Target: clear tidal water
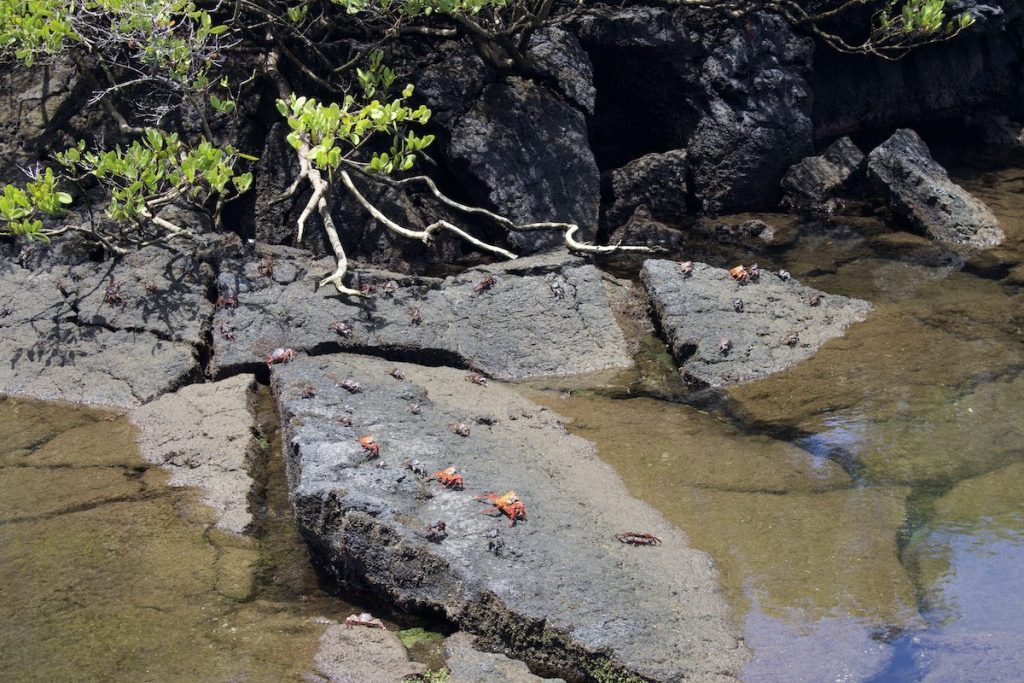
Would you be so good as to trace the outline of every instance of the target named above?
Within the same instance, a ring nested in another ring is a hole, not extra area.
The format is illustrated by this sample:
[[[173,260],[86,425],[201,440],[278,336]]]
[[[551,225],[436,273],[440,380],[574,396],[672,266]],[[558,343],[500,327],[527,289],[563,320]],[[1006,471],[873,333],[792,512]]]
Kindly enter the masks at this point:
[[[679,396],[670,359],[653,347],[638,372],[587,390],[530,392],[530,396],[569,418],[571,431],[597,444],[600,456],[615,467],[635,495],[653,504],[717,562],[726,595],[755,655],[742,676],[746,681],[1024,681],[1024,290],[1015,275],[982,277],[923,253],[928,244],[910,237],[894,239],[879,221],[864,218],[847,225],[805,226],[790,249],[761,260],[827,292],[868,299],[875,307],[869,317],[807,361],[770,378],[734,387],[707,412]],[[1002,257],[1019,261],[1024,243],[1024,169],[1005,166],[997,171],[962,168],[957,179],[991,205],[1007,234]]]

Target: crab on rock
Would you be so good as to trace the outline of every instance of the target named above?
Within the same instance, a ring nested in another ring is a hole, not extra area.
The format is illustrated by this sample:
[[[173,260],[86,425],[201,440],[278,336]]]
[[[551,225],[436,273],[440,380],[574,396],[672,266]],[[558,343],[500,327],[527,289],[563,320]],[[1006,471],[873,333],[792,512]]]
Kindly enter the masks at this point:
[[[385,626],[381,620],[373,617],[371,613],[362,613],[357,615],[353,614],[345,619],[345,626],[347,629],[351,629],[353,625],[361,625],[371,627],[376,627],[385,630],[387,630]]]
[[[456,467],[452,466],[434,473],[432,477],[448,488],[463,490],[464,486],[464,481],[462,475],[458,473]]]
[[[374,435],[365,435],[359,437],[359,442],[363,449],[368,452],[370,458],[374,458],[379,456],[380,446],[375,440]]]
[[[500,496],[493,492],[476,496],[475,500],[486,500],[494,503],[494,506],[481,512],[485,514],[489,514],[497,511],[509,517],[511,527],[519,519],[526,521],[527,517],[524,503],[518,497],[514,491],[509,491]]]

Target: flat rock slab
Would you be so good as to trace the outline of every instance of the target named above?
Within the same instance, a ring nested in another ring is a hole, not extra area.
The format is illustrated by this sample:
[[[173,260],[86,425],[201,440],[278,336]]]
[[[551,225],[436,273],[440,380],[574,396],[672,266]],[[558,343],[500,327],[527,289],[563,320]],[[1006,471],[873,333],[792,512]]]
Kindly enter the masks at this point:
[[[142,457],[170,472],[170,486],[197,486],[204,490],[203,502],[213,508],[217,517],[217,527],[241,535],[253,522],[248,507],[248,499],[253,483],[247,468],[247,456],[252,436],[253,418],[248,409],[248,392],[254,380],[251,375],[240,375],[219,382],[186,386],[132,411],[130,419],[139,429],[138,443]]]
[[[214,319],[212,371],[216,376],[257,367],[273,349],[280,347],[309,352],[356,351],[472,368],[494,377],[513,380],[552,375],[568,375],[632,366],[623,333],[616,323],[600,272],[591,264],[561,252],[472,269],[448,279],[415,278],[379,271],[361,271],[355,275],[373,293],[372,298],[340,297],[333,288],[316,289],[316,282],[334,268],[329,260],[312,261],[293,251],[278,250],[271,273],[261,259],[225,262],[218,282],[221,299],[232,302],[217,311]]]
[[[950,179],[946,171],[933,159],[927,146],[912,129],[899,129],[886,141],[868,154],[867,169],[868,177],[887,200],[892,208],[934,239],[946,243],[980,249],[998,245],[1004,240],[1004,234],[995,216],[988,207]]]
[[[7,360],[0,369],[0,393],[32,396],[36,398],[121,407],[135,407],[181,385],[199,373],[198,348],[213,308],[205,295],[213,280],[207,269],[173,253],[150,248],[119,261],[27,270],[10,261],[0,262],[0,351]]]
[[[718,386],[753,380],[778,372],[811,356],[828,340],[841,335],[848,326],[865,318],[871,307],[866,301],[825,293],[764,271],[756,281],[738,282],[732,279],[728,271],[694,262],[692,274],[685,275],[676,261],[650,260],[643,265],[641,277],[671,352],[681,367],[681,376],[687,381]]]
[[[466,381],[466,371],[392,363],[351,354],[301,358],[274,367],[272,381],[282,417],[287,471],[298,526],[325,570],[342,583],[373,591],[401,609],[442,613],[462,629],[481,637],[481,646],[517,657],[552,675],[595,676],[625,671],[659,681],[731,681],[749,656],[718,587],[715,569],[708,556],[689,547],[684,536],[645,504],[630,497],[616,473],[596,457],[592,444],[567,434],[559,418],[496,382],[484,387]],[[516,490],[530,518],[511,527],[508,519],[480,514],[487,508],[474,494]],[[403,466],[412,459],[420,460],[428,474],[455,465],[465,478],[466,491],[449,490]],[[662,546],[636,547],[618,543],[614,534],[635,528],[661,537]],[[369,459],[357,438],[373,434],[381,448],[379,458]],[[430,542],[423,528],[438,521],[447,523],[447,538]],[[337,385],[348,378],[361,385],[361,392],[351,393]],[[455,434],[450,426],[461,422],[469,427],[468,437]],[[395,379],[389,372],[397,367],[406,379]]]

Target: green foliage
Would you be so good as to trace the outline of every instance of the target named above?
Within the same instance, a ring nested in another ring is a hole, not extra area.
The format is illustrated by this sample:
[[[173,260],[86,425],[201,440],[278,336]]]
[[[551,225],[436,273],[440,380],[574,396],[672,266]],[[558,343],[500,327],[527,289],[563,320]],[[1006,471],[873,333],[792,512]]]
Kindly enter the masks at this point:
[[[511,4],[518,4],[509,0],[331,0],[336,4],[345,8],[348,13],[352,14],[369,11],[388,14],[395,13],[410,17],[427,16],[434,14],[476,14],[485,9],[494,9],[503,8]]]
[[[72,202],[72,198],[69,194],[58,190],[58,178],[50,168],[46,168],[33,179],[26,183],[24,189],[11,185],[6,185],[0,198],[0,235],[14,235],[48,242],[47,236],[44,231],[41,215],[60,216],[63,212],[64,206]]]
[[[413,85],[407,85],[399,96],[387,103],[374,99],[360,105],[352,95],[346,96],[342,103],[323,104],[314,99],[292,95],[288,101],[277,100],[277,109],[286,119],[291,130],[287,137],[288,142],[297,150],[304,144],[309,148],[307,155],[314,167],[330,174],[344,161],[361,165],[367,172],[385,174],[412,169],[417,155],[434,141],[434,135],[418,136],[408,128],[413,124],[426,124],[432,112],[422,105],[414,109],[406,103],[413,93]],[[360,71],[359,77],[368,98],[379,89],[390,85],[395,79],[392,71],[381,66],[378,58],[372,60],[368,71]],[[386,138],[387,151],[372,151],[368,160],[359,158],[359,152],[368,147],[374,137]]]
[[[932,36],[938,34],[952,34],[969,26],[974,23],[973,17],[966,12],[950,16],[947,12],[948,0],[887,0],[886,5],[877,15],[877,32],[876,39],[882,42],[897,42],[911,40],[917,37]]]
[[[409,628],[397,632],[397,635],[402,644],[406,649],[410,649],[418,644],[438,641],[444,639],[444,635],[440,633],[429,631],[420,627]]]
[[[108,189],[111,198],[106,212],[113,219],[124,222],[136,221],[149,217],[153,203],[183,197],[197,204],[203,204],[213,196],[245,192],[253,182],[251,173],[235,174],[234,165],[239,158],[253,159],[228,146],[220,149],[203,138],[194,148],[187,145],[177,135],[148,127],[142,140],[133,141],[130,145],[103,152],[86,151],[84,141],[55,157],[72,174],[92,176]]]
[[[114,59],[127,59],[151,74],[197,90],[205,89],[210,83],[209,73],[216,53],[217,37],[227,31],[227,26],[215,24],[210,13],[198,7],[190,0],[0,0],[0,58],[14,58],[30,66],[40,59],[60,53],[71,47],[90,53],[116,55]]]

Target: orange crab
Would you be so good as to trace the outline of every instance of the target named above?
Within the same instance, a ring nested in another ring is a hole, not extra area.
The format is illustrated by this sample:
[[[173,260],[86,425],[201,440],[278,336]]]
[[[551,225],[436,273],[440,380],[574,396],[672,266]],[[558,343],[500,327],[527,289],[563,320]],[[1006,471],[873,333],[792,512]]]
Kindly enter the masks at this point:
[[[526,521],[527,517],[524,503],[518,497],[514,491],[509,491],[500,496],[493,492],[476,496],[475,500],[486,500],[494,503],[493,507],[483,511],[484,514],[489,514],[497,511],[509,517],[511,527],[519,519]]]
[[[751,275],[749,271],[741,264],[730,269],[729,271],[731,278],[741,283],[747,282]]]
[[[464,482],[463,478],[458,472],[456,467],[452,466],[434,473],[432,476],[447,488],[462,490],[464,487]]]
[[[373,458],[379,456],[380,446],[375,440],[374,435],[365,435],[359,437],[359,442],[363,449],[369,453],[369,457]]]

